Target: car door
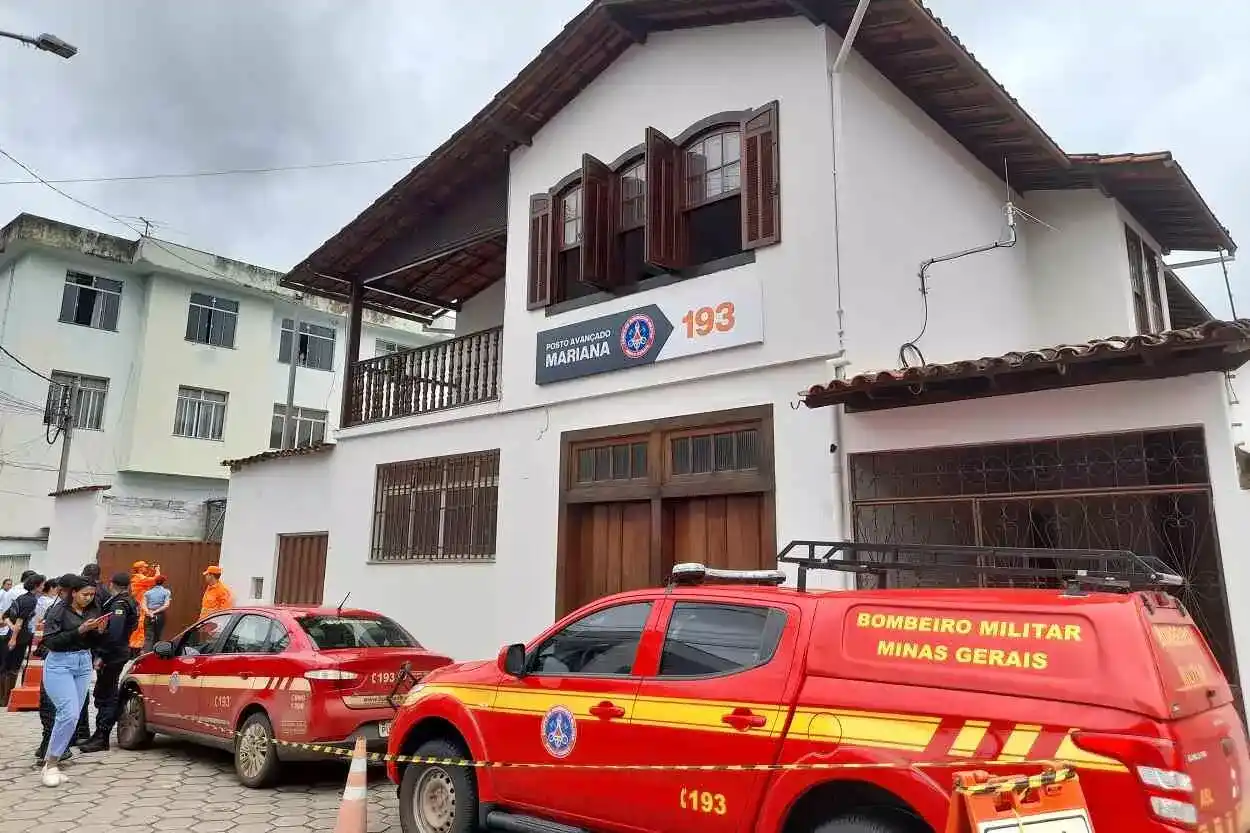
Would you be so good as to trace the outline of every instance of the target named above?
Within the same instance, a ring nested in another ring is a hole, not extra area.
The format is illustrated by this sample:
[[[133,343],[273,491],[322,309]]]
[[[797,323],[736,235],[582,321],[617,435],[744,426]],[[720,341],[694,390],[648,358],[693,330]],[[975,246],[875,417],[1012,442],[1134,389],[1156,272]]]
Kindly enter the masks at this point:
[[[227,613],[210,617],[192,626],[172,640],[174,656],[168,660],[151,655],[153,679],[144,694],[148,698],[147,711],[153,724],[180,731],[210,734],[209,727],[199,716],[199,694],[202,663],[218,646],[232,615]]]
[[[209,725],[209,732],[229,740],[236,729],[237,715],[252,702],[262,702],[277,732],[282,717],[274,712],[275,703],[271,684],[277,675],[277,656],[275,652],[275,626],[283,636],[286,630],[269,614],[249,611],[238,616],[214,652],[200,659],[198,713]]]
[[[658,603],[648,600],[605,605],[591,610],[538,642],[527,654],[526,674],[519,678],[505,677],[497,689],[494,709],[487,713],[487,741],[496,760],[527,763],[593,765],[617,763],[628,741],[629,721],[640,679],[632,672],[646,626],[658,610]],[[558,814],[569,820],[603,820],[606,809],[620,802],[610,778],[600,771],[574,768],[503,768],[491,772],[495,785],[505,803]]]
[[[656,667],[643,669],[631,724],[632,744],[647,749],[648,763],[662,765],[755,765],[775,763],[789,710],[783,702],[792,673],[800,673],[792,661],[798,636],[800,613],[796,606],[778,602],[702,596],[668,599],[661,617],[663,641]],[[704,833],[749,832],[768,772],[710,771],[641,771],[628,774],[630,801],[621,803],[630,823],[656,831],[684,831],[696,829]]]

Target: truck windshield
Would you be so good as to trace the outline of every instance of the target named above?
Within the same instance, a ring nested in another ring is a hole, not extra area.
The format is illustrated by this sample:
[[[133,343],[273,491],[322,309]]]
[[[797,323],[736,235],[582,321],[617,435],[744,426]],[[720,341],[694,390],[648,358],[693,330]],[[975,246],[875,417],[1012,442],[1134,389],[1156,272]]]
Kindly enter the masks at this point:
[[[421,648],[419,644],[407,631],[390,619],[382,617],[306,616],[299,619],[299,623],[319,650],[362,648]]]

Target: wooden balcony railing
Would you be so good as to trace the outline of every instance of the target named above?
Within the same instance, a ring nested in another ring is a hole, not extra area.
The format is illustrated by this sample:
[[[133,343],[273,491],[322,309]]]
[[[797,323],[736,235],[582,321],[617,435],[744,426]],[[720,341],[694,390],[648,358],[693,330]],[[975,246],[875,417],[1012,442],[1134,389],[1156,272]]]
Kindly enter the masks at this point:
[[[438,411],[498,399],[502,328],[494,328],[409,351],[380,356],[356,363],[348,378],[349,424],[354,425]]]

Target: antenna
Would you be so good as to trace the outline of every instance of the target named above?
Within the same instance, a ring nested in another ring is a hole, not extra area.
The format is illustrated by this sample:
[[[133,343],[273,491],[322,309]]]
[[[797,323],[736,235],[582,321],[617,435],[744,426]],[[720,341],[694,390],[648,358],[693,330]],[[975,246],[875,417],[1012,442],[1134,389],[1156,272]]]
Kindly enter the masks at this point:
[[[350,590],[340,603],[337,608],[337,615],[342,616],[342,611],[347,601],[351,594]]]
[[[1008,218],[1008,226],[1014,226],[1014,213],[1026,219],[1045,227],[1052,231],[1059,232],[1057,228],[1042,220],[1019,207],[1014,205],[1011,198],[1011,190],[1008,165],[1006,157],[1004,159],[1005,207]]]

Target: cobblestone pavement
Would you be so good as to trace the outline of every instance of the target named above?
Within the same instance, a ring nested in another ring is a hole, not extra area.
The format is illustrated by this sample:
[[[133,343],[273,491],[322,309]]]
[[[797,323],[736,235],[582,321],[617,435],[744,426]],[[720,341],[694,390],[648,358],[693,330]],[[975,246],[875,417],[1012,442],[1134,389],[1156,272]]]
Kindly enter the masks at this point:
[[[41,730],[36,712],[0,712],[0,794],[5,797],[0,814],[0,833],[39,833],[50,828],[72,830],[76,833],[153,833],[157,831],[190,831],[194,833],[300,833],[333,830],[347,772],[344,763],[288,765],[277,788],[251,791],[237,783],[230,754],[158,736],[153,748],[141,753],[116,749],[91,755],[76,754],[63,771],[69,781],[57,788],[43,788],[32,765]],[[395,791],[382,770],[370,770],[368,833],[400,833]]]

